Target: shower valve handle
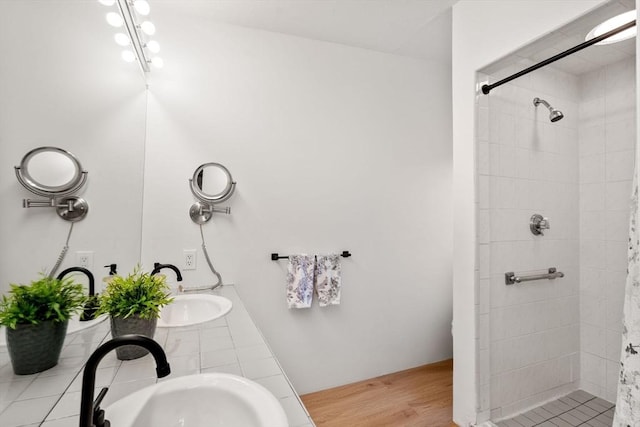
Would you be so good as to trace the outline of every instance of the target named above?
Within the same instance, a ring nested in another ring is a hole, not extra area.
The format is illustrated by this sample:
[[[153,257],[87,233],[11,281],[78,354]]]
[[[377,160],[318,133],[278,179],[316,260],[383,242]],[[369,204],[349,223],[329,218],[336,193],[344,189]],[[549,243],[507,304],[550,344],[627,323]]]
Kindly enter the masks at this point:
[[[539,214],[534,214],[530,219],[530,229],[533,235],[544,235],[543,230],[550,229],[550,223],[548,219]]]

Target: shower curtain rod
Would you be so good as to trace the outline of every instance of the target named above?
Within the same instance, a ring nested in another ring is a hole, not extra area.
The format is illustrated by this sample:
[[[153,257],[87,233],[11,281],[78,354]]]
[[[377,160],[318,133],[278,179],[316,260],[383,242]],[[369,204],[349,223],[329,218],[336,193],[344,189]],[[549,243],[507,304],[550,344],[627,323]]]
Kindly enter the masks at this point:
[[[630,22],[614,29],[597,37],[591,39],[571,48],[549,58],[501,80],[493,84],[484,84],[481,89],[483,94],[488,95],[492,89],[529,73],[579,51],[597,43],[636,25],[636,19]]]

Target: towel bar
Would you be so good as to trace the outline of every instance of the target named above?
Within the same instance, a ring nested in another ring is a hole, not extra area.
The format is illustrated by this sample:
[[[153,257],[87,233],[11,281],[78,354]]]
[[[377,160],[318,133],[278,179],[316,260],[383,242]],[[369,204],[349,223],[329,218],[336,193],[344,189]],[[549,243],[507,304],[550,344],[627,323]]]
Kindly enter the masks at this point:
[[[282,256],[277,253],[271,253],[271,259],[272,261],[276,261],[280,259],[287,259],[289,258],[288,254],[287,256]],[[352,254],[348,251],[341,251],[343,252],[339,255],[346,258],[352,256]]]
[[[549,268],[547,273],[543,274],[532,275],[526,276],[518,276],[513,272],[509,272],[505,273],[505,285],[511,285],[515,283],[519,283],[527,281],[542,280],[547,279],[551,280],[564,277],[564,273],[558,271],[555,267]]]

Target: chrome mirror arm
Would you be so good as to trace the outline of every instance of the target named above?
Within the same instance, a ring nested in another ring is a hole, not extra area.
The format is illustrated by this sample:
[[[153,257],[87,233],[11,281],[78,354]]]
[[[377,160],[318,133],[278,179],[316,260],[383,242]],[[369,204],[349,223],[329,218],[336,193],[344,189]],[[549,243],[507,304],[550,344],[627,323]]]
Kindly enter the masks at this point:
[[[87,202],[82,198],[75,196],[67,196],[59,199],[55,198],[51,198],[48,200],[39,200],[23,199],[23,208],[40,207],[48,207],[55,208],[58,215],[65,220],[75,222],[82,220],[87,215],[89,207]]]

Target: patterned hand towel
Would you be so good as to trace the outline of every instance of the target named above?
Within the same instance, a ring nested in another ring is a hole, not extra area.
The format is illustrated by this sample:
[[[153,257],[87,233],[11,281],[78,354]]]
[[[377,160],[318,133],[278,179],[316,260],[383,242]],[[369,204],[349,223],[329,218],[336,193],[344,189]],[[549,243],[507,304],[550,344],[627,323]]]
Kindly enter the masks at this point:
[[[309,308],[311,305],[313,294],[314,262],[314,256],[303,255],[290,255],[289,259],[287,279],[287,303],[289,308]]]
[[[318,297],[320,307],[340,304],[341,284],[341,271],[340,256],[337,254],[331,254],[327,255],[317,255],[316,268],[316,290]]]

